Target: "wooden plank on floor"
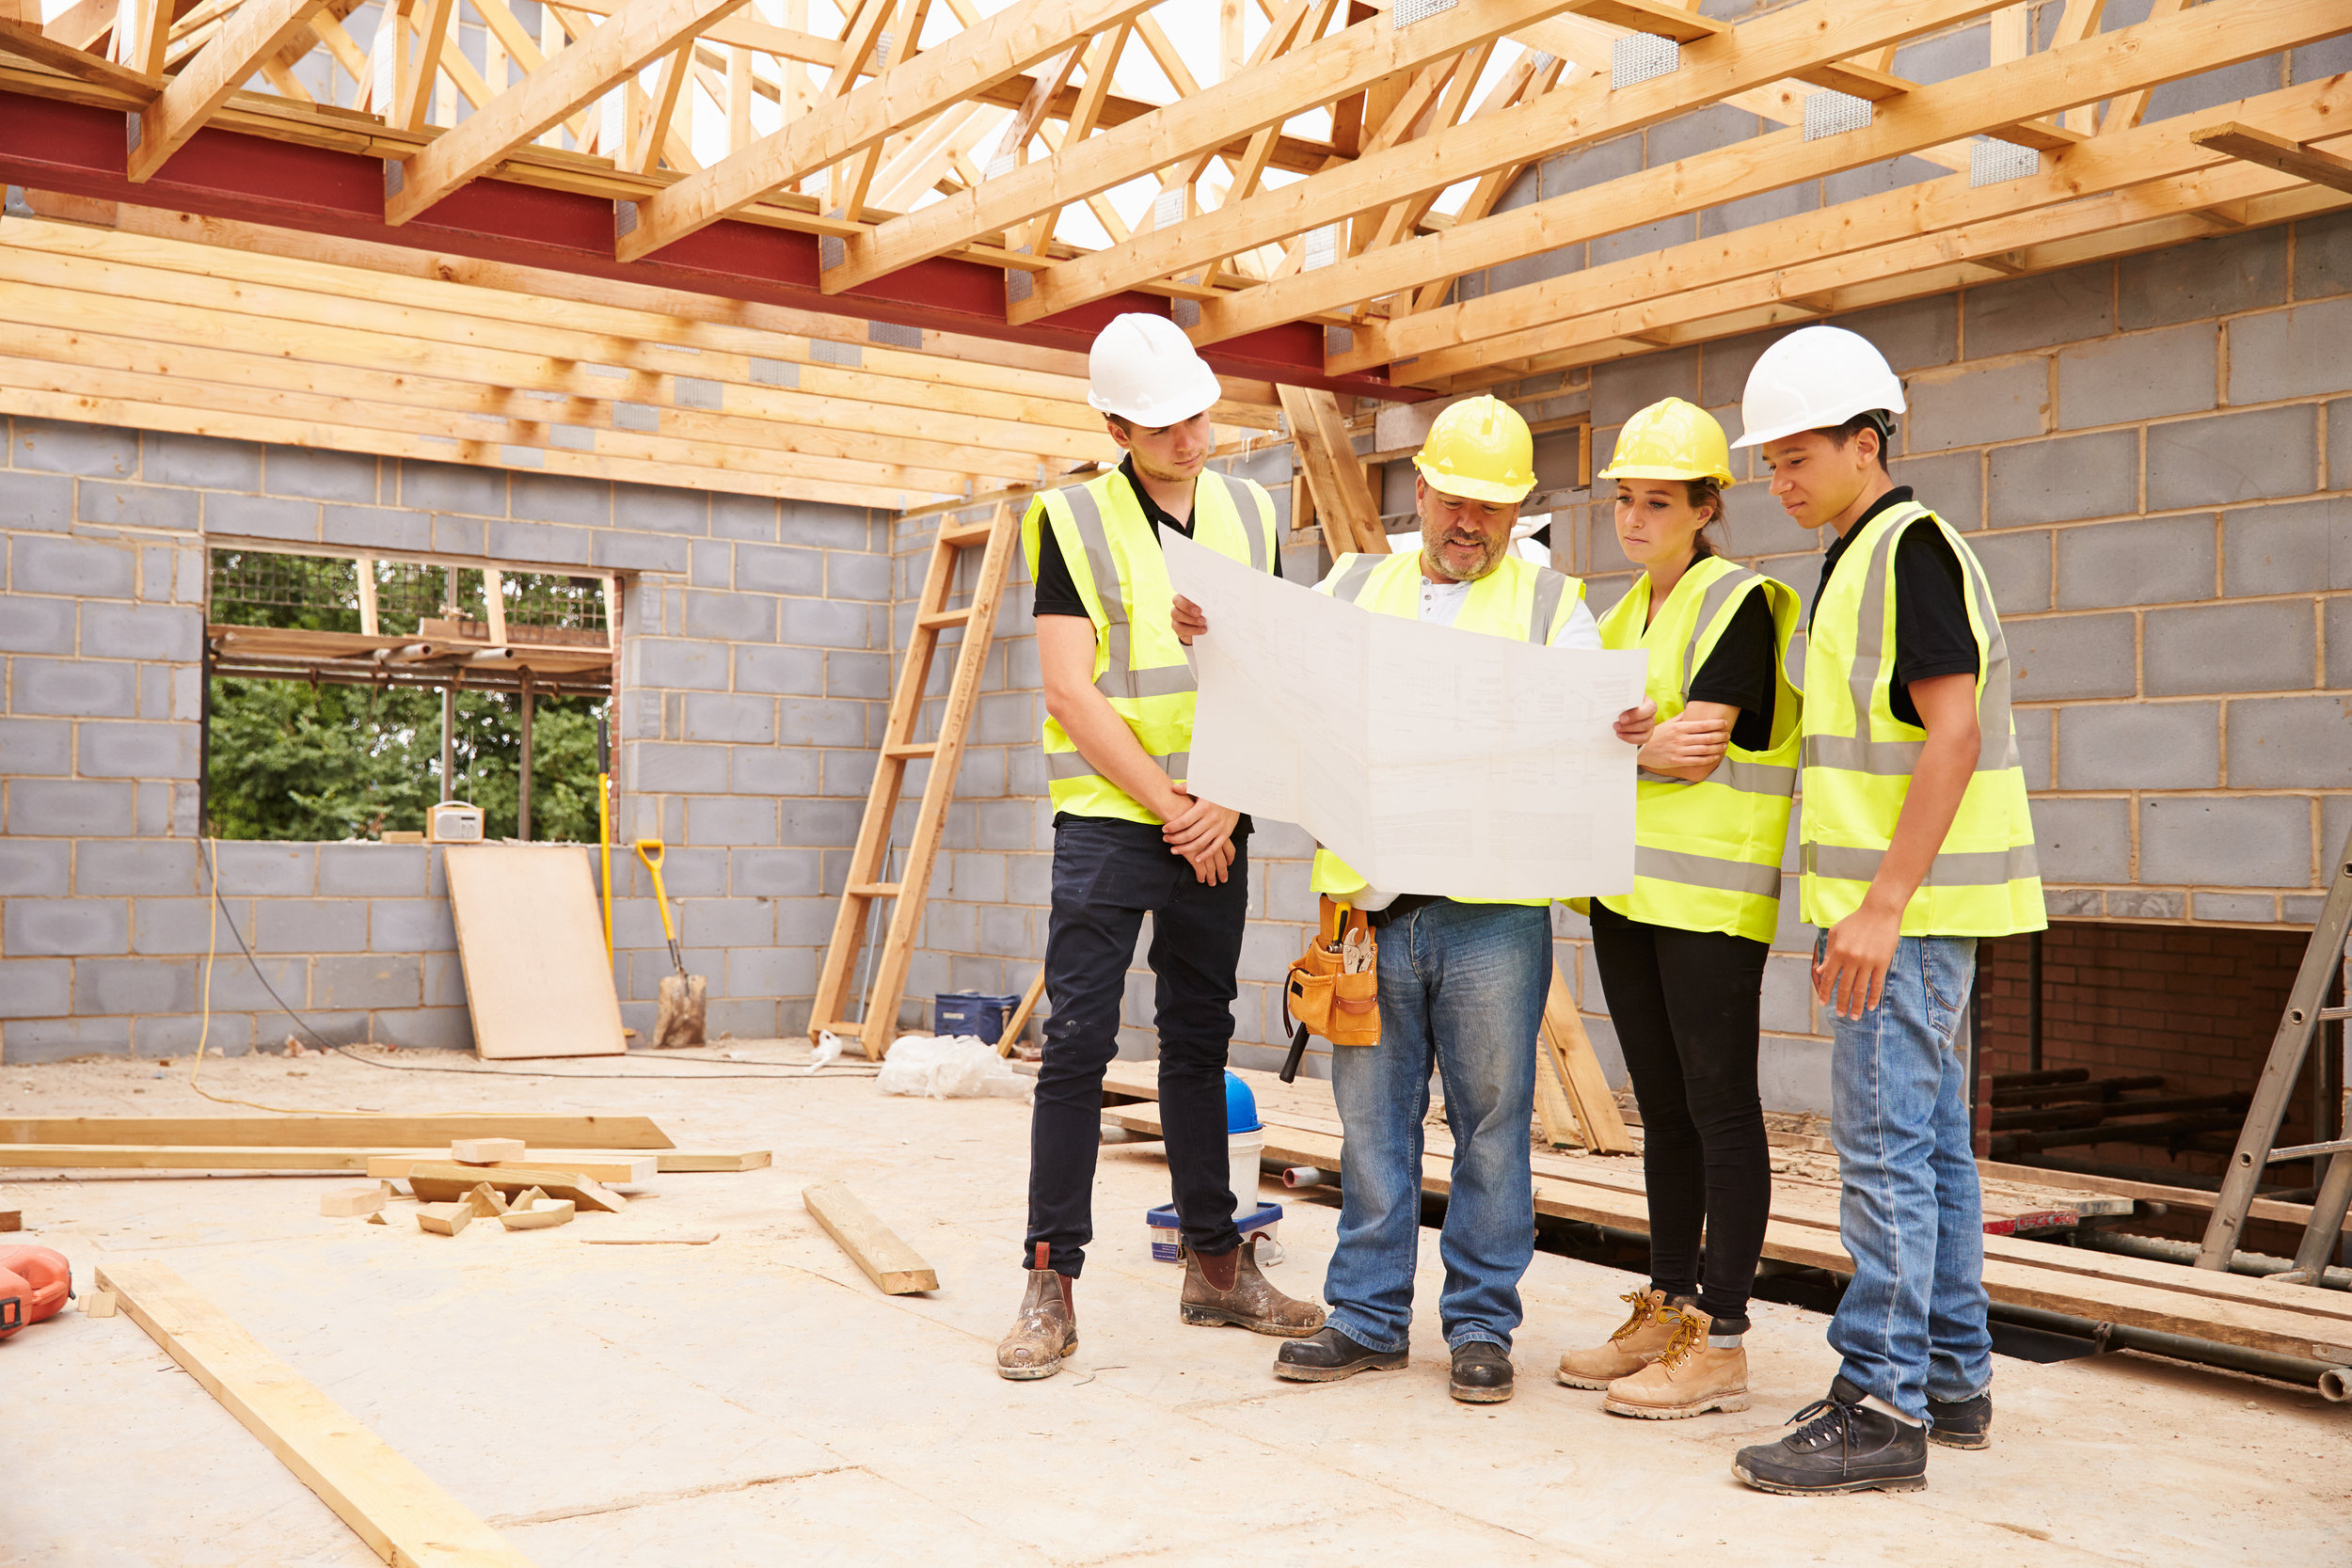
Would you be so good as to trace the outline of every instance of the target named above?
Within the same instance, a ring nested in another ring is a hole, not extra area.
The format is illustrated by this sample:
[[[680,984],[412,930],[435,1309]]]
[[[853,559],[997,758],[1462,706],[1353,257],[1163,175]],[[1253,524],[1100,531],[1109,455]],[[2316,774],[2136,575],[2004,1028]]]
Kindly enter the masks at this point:
[[[658,1156],[567,1155],[535,1151],[521,1159],[485,1163],[464,1162],[468,1168],[490,1174],[553,1170],[584,1177],[601,1182],[633,1185],[650,1181],[659,1168]],[[420,1155],[382,1154],[369,1157],[365,1174],[377,1180],[407,1180],[417,1166],[428,1166],[439,1169],[452,1164],[447,1153]]]
[[[509,1195],[538,1186],[547,1196],[572,1199],[580,1210],[617,1212],[627,1208],[627,1199],[594,1180],[564,1171],[528,1166],[505,1167],[492,1172],[485,1167],[420,1163],[412,1166],[406,1179],[414,1196],[422,1203],[455,1201],[478,1184],[486,1183],[496,1191]]]
[[[903,1294],[937,1290],[937,1275],[924,1259],[866,1208],[846,1186],[839,1183],[817,1183],[803,1189],[802,1196],[807,1211],[884,1294]]]
[[[530,1561],[500,1534],[256,1340],[169,1267],[151,1260],[99,1264],[95,1282],[116,1295],[124,1311],[389,1563],[423,1568],[530,1568]]]
[[[2154,1182],[2098,1176],[1980,1160],[1979,1166],[1985,1179],[2014,1181],[2043,1188],[2098,1194],[2202,1211],[2211,1211],[2217,1199],[2216,1193]],[[2310,1205],[2258,1197],[2249,1209],[2249,1217],[2303,1227],[2311,1219]]]
[[[445,872],[478,1053],[484,1060],[625,1054],[625,1036],[587,848],[575,846],[483,845],[449,847],[444,853]]]
[[[529,1147],[669,1149],[674,1143],[648,1117],[469,1113],[442,1115],[0,1117],[0,1142],[25,1144],[111,1144],[246,1147],[287,1146],[386,1149],[444,1148],[458,1137],[502,1136],[523,1139]]]

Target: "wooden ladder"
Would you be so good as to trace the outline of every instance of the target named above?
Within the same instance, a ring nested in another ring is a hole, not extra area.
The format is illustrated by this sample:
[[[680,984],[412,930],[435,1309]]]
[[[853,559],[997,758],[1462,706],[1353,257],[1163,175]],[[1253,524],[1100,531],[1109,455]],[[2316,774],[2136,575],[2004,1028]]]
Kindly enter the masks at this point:
[[[815,997],[809,1030],[813,1041],[822,1031],[859,1040],[868,1059],[880,1060],[889,1048],[928,895],[930,876],[993,638],[996,614],[1018,534],[1018,514],[1005,501],[987,523],[943,522],[937,531],[907,650],[895,685],[879,760]],[[914,739],[941,633],[960,627],[962,638],[935,739]],[[908,764],[919,757],[931,764],[898,881],[885,881],[892,832]],[[853,978],[871,909],[884,898],[893,901],[890,917],[858,1020],[850,1020]],[[964,609],[947,609],[962,552],[977,547],[983,549],[971,604]]]

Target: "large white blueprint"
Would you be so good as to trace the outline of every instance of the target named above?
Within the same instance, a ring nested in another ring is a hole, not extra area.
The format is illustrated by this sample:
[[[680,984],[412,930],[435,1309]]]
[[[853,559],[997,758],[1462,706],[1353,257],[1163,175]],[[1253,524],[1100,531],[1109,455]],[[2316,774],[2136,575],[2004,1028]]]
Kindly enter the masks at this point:
[[[1636,769],[1629,750],[1613,735],[1613,718],[1642,699],[1646,654],[1559,649],[1379,614],[1271,577],[1165,530],[1166,560],[1175,590],[1202,608],[1212,630],[1192,645],[1200,689],[1186,787],[1227,807],[1300,825],[1382,891],[1490,899],[1562,897],[1631,892]]]

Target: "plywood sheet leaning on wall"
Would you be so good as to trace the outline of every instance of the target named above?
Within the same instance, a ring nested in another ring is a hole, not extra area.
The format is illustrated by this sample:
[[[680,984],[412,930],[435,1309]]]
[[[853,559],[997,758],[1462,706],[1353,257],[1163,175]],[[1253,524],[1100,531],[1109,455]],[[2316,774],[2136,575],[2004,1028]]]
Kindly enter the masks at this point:
[[[479,846],[445,850],[450,895],[478,1054],[486,1059],[620,1054],[627,1050],[618,1001],[606,956],[588,851],[570,846]]]

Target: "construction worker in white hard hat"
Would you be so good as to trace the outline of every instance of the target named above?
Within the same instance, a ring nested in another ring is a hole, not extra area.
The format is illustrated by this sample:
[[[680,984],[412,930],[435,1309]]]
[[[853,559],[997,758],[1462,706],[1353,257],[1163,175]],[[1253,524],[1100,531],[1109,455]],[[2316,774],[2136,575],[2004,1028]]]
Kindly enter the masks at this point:
[[[1730,456],[1723,426],[1701,407],[1669,397],[1628,420],[1601,479],[1614,482],[1616,539],[1642,575],[1598,623],[1604,646],[1648,653],[1637,790],[1635,879],[1631,894],[1590,900],[1593,948],[1608,1007],[1641,1111],[1649,1218],[1650,1281],[1626,1297],[1633,1312],[1605,1344],[1563,1354],[1557,1377],[1569,1386],[1607,1390],[1603,1409],[1627,1416],[1671,1418],[1747,1408],[1746,1309],[1770,1212],[1770,1155],[1757,1083],[1761,989],[1769,944],[1777,926],[1782,862],[1797,773],[1801,696],[1787,673],[1787,656],[1803,607],[1789,586],[1736,564],[1721,554]]]
[[[1465,1402],[1500,1402],[1513,1394],[1512,1338],[1523,1316],[1518,1286],[1534,1252],[1534,1212],[1530,1162],[1536,1040],[1552,966],[1549,899],[1486,901],[1375,888],[1334,854],[1317,851],[1312,889],[1367,913],[1376,928],[1380,1038],[1374,1046],[1334,1046],[1331,1081],[1348,1148],[1339,1233],[1323,1292],[1332,1317],[1320,1333],[1279,1346],[1274,1372],[1286,1381],[1327,1382],[1406,1365],[1421,1218],[1421,1158],[1432,1069],[1443,1072],[1445,1109],[1454,1140],[1452,1186],[1438,1248],[1447,1272],[1439,1317],[1452,1354],[1451,1394]],[[1318,589],[1377,612],[1519,641],[1598,650],[1601,641],[1579,580],[1519,557],[1510,547],[1521,500],[1535,485],[1532,435],[1520,415],[1500,400],[1481,395],[1438,414],[1415,462],[1419,549],[1341,556]],[[1179,599],[1183,635],[1205,633],[1205,619]]]
[[[1870,342],[1849,330],[1816,325],[1772,343],[1747,380],[1740,445],[1758,449],[1775,499],[1802,527],[1832,531],[1809,627],[1802,740],[1800,884],[1804,921],[1820,928],[1812,977],[1817,999],[1833,1013],[1832,1131],[1844,1185],[1840,1236],[1855,1268],[1828,1332],[1844,1362],[1826,1398],[1800,1411],[1787,1438],[1740,1450],[1734,1473],[1760,1490],[1797,1494],[1923,1487],[1929,1442],[1967,1449],[1989,1444],[1992,1367],[1964,1028],[1979,940],[2046,926],[2026,793],[2010,716],[2010,660],[1985,572],[1962,534],[1892,479],[1885,461],[1905,400],[1899,379]]]
[[[1160,540],[1168,530],[1279,576],[1277,512],[1263,486],[1208,468],[1215,439],[1209,413],[1222,390],[1182,330],[1161,316],[1120,314],[1092,344],[1089,401],[1126,456],[1115,471],[1037,498],[1022,522],[1044,697],[1043,769],[1055,814],[1055,855],[1043,975],[1050,1009],[1034,1101],[1025,1293],[1015,1326],[997,1350],[999,1373],[1016,1381],[1050,1376],[1077,1341],[1073,1291],[1090,1233],[1104,1069],[1115,1057],[1127,978],[1145,914],[1152,919],[1161,1112],[1185,1260],[1179,1312],[1185,1323],[1235,1324],[1276,1336],[1307,1335],[1322,1324],[1321,1308],[1287,1297],[1263,1277],[1237,1228],[1228,1154],[1225,1070],[1248,899],[1248,819],[1184,788],[1197,688],[1171,624],[1173,595]]]

